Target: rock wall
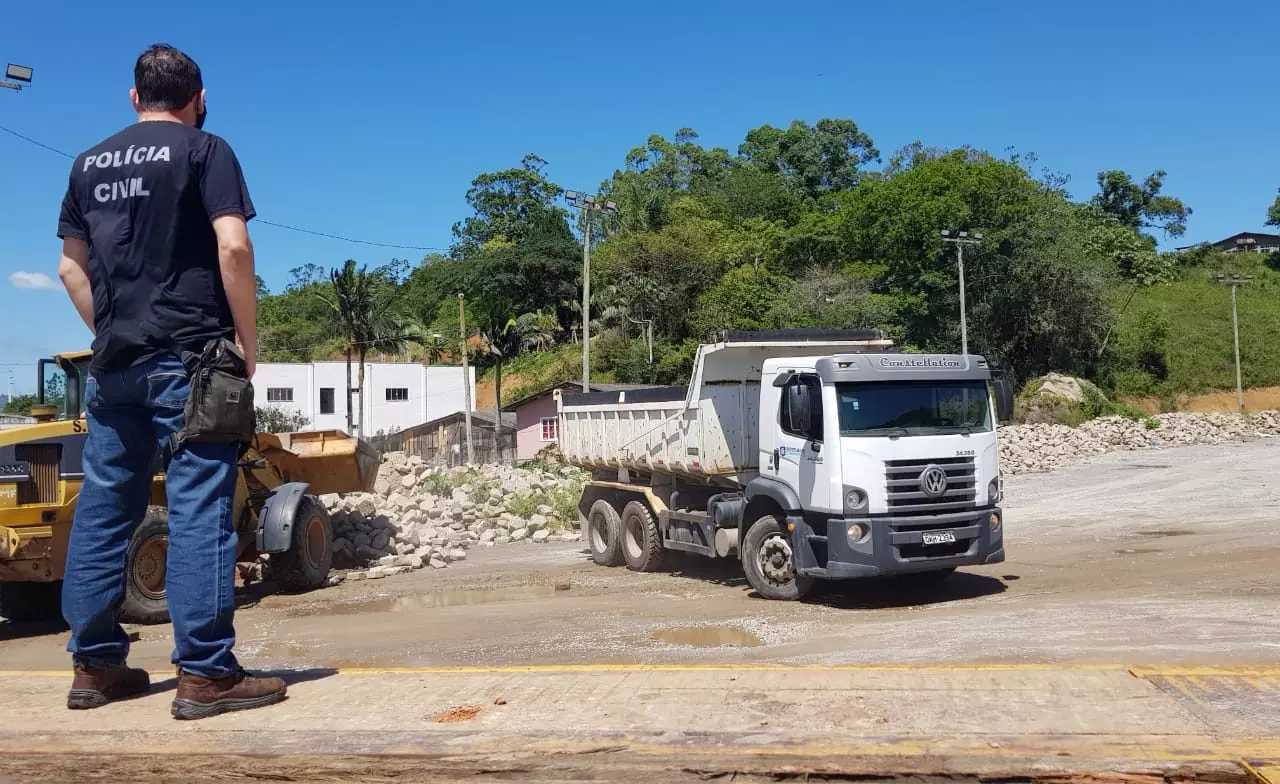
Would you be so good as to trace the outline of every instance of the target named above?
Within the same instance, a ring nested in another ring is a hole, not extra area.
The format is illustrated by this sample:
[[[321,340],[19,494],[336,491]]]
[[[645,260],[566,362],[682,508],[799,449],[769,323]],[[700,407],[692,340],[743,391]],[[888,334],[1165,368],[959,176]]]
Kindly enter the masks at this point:
[[[1002,469],[1006,474],[1041,472],[1086,460],[1090,457],[1109,452],[1201,444],[1217,444],[1246,441],[1261,437],[1280,435],[1280,411],[1263,411],[1248,417],[1222,413],[1178,413],[1162,414],[1147,420],[1132,420],[1120,417],[1109,417],[1092,420],[1076,428],[1055,424],[1027,424],[1002,427],[999,431],[1000,454]]]
[[[577,541],[582,533],[572,529],[577,519],[577,502],[586,476],[573,469],[551,471],[494,465],[452,469],[433,468],[417,457],[393,452],[384,456],[373,493],[322,497],[334,525],[334,568],[352,570],[338,580],[376,579],[425,567],[441,568],[466,558],[467,549],[519,542]]]

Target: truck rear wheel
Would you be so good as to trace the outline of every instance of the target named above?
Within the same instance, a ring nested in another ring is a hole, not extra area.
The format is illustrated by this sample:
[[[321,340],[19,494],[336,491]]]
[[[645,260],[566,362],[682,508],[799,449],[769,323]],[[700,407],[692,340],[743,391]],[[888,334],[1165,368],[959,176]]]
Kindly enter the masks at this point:
[[[273,577],[286,590],[301,591],[313,590],[326,584],[333,559],[333,536],[330,518],[323,504],[314,496],[304,496],[298,507],[294,520],[290,550],[271,556]]]
[[[62,580],[53,582],[8,582],[0,583],[0,616],[12,622],[38,622],[55,620],[61,618],[61,596]]]
[[[748,530],[740,550],[741,559],[748,581],[762,597],[777,600],[799,600],[812,588],[813,579],[797,573],[790,535],[784,529],[778,518],[772,515],[765,515],[756,520]]]
[[[150,507],[143,521],[135,530],[127,551],[125,588],[121,611],[122,619],[128,622],[148,624],[163,623],[170,619],[166,599],[166,581],[168,538],[168,509],[161,507]]]
[[[626,504],[621,515],[622,551],[628,568],[634,571],[647,572],[660,570],[665,552],[657,522],[646,504],[638,500],[633,500]]]
[[[605,566],[616,566],[623,563],[621,525],[619,514],[610,502],[604,499],[598,499],[592,504],[588,515],[587,536],[592,557],[595,563]]]

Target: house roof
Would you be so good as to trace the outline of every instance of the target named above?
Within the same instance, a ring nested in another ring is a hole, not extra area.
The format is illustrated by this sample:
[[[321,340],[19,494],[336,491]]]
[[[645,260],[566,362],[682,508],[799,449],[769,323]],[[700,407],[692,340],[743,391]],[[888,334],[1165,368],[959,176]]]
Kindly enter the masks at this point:
[[[463,421],[465,412],[459,410],[425,423],[406,428],[402,432],[416,432],[434,429],[438,426]],[[492,428],[497,426],[497,419],[496,412],[492,410],[474,410],[471,414],[473,425]],[[516,416],[513,412],[502,412],[502,426],[514,429],[517,423]]]
[[[552,393],[557,390],[567,390],[572,389],[574,394],[582,392],[582,383],[578,381],[564,381],[527,395],[502,407],[506,413]],[[654,386],[649,384],[632,384],[594,383],[589,384],[590,391],[615,392],[650,388]]]
[[[1238,233],[1217,241],[1201,244],[1208,244],[1214,247],[1234,247],[1238,240],[1252,240],[1257,244],[1270,245],[1275,244],[1280,246],[1280,234],[1273,234],[1258,232],[1246,232]],[[1196,245],[1179,246],[1176,250],[1184,250],[1196,247]]]

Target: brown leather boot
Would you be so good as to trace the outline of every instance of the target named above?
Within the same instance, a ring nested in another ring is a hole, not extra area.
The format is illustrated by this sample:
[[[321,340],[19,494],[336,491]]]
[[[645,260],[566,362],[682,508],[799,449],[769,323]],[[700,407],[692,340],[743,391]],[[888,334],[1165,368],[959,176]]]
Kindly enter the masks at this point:
[[[67,703],[68,709],[79,710],[97,708],[103,706],[112,701],[139,696],[146,693],[150,687],[149,674],[144,670],[125,667],[100,667],[76,662],[74,666],[74,680],[68,695]]]
[[[228,712],[264,707],[282,701],[286,695],[286,684],[280,678],[257,678],[242,670],[231,676],[219,679],[210,679],[179,670],[178,689],[170,711],[175,718],[187,720],[205,718]]]

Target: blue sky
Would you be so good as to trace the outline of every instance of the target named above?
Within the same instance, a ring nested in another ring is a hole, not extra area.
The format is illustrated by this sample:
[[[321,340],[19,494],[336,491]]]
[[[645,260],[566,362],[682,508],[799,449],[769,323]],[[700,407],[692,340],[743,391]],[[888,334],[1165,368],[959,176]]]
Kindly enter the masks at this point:
[[[939,147],[969,144],[999,153],[1010,147],[1039,154],[1039,165],[1069,174],[1076,197],[1091,195],[1099,169],[1123,168],[1136,176],[1167,169],[1167,190],[1194,208],[1186,241],[1210,240],[1261,226],[1280,181],[1280,106],[1274,99],[1280,4],[1268,0],[1079,2],[672,2],[621,3],[431,2],[312,3],[23,3],[7,5],[0,35],[0,60],[33,66],[36,82],[20,95],[0,90],[0,124],[74,154],[133,121],[127,97],[136,55],[151,42],[166,41],[187,50],[202,66],[209,97],[208,130],[226,137],[239,155],[261,218],[378,242],[446,247],[452,224],[465,215],[464,191],[475,174],[515,165],[526,151],[548,159],[550,176],[566,187],[592,188],[650,135],[692,126],[707,144],[735,148],[749,127],[830,116],[853,118],[887,155],[915,138]],[[34,387],[34,359],[49,352],[87,346],[89,337],[56,281],[56,219],[70,161],[0,132],[0,392],[13,371],[18,392]],[[423,251],[378,249],[309,236],[259,224],[252,226],[260,274],[277,290],[300,263],[333,265],[349,257],[376,265],[396,256],[418,262]],[[10,277],[19,272],[47,274],[56,288],[31,288],[33,276]]]

